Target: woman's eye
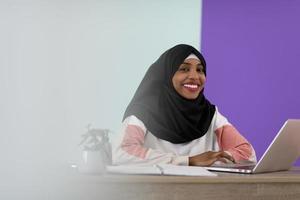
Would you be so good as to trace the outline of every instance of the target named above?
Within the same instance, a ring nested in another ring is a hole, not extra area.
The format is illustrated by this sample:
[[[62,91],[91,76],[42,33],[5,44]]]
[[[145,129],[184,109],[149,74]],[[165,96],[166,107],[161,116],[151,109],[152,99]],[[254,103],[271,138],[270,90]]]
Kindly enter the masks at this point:
[[[198,67],[197,72],[202,73],[204,73],[204,69],[203,68],[199,68]]]
[[[185,72],[189,71],[190,70],[186,67],[182,67],[178,70]]]

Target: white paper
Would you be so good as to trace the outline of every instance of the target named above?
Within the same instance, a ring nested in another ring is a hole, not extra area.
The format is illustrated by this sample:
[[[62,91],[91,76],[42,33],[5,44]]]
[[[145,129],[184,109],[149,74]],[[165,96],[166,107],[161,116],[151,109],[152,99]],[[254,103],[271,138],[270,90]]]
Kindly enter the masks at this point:
[[[157,175],[161,174],[161,173],[160,169],[154,166],[144,166],[126,165],[122,165],[118,166],[108,166],[106,167],[106,171],[112,173],[129,174],[142,174]]]
[[[161,174],[168,175],[177,175],[194,176],[216,176],[218,175],[207,170],[203,167],[195,166],[183,166],[175,165],[163,164],[158,165],[163,169],[163,173]]]
[[[167,164],[158,164],[160,165],[148,166],[137,166],[133,165],[115,166],[107,166],[107,172],[111,173],[128,174],[140,174],[159,175],[173,175],[194,176],[217,176],[217,174],[211,172],[202,167],[192,166],[183,166]]]

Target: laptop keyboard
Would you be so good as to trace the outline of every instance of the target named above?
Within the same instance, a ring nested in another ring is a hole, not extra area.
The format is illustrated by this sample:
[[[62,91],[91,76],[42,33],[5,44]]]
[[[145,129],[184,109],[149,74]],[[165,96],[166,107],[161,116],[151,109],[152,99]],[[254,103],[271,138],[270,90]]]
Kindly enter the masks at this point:
[[[255,163],[220,163],[212,165],[212,167],[216,167],[231,168],[246,169],[253,169],[255,167]]]

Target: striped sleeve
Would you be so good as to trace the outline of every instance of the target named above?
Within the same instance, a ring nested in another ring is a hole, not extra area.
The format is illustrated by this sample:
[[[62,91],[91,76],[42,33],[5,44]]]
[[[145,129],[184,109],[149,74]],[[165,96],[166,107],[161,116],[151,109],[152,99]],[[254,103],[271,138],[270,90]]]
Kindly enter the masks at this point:
[[[147,130],[142,121],[134,116],[129,116],[124,120],[122,129],[119,140],[116,145],[113,152],[113,165],[125,165],[129,164],[142,165],[167,164],[188,165],[188,156],[177,156],[172,153],[162,152],[156,149],[148,148],[144,146],[146,132]]]
[[[255,152],[252,146],[247,140],[246,138],[242,136],[239,132],[233,125],[228,122],[226,118],[217,111],[216,112],[216,117],[214,127],[214,131],[216,135],[218,145],[220,149],[227,152],[234,157],[235,161],[239,162],[245,160],[256,162],[256,157]]]

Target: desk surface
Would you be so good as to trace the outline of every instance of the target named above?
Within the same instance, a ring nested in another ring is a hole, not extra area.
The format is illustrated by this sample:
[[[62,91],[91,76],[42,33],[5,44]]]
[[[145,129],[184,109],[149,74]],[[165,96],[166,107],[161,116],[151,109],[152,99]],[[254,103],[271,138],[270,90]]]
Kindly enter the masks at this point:
[[[73,181],[80,183],[78,189],[82,189],[85,187],[97,197],[101,199],[146,199],[165,199],[163,200],[172,199],[228,199],[232,200],[237,199],[283,199],[300,199],[300,167],[295,167],[289,171],[285,171],[269,173],[246,175],[248,174],[222,173],[218,173],[217,177],[162,176],[160,175],[155,176],[151,175],[115,175],[111,174],[99,175],[77,175]],[[92,188],[100,192],[95,194]]]
[[[288,171],[282,171],[269,173],[251,174],[225,173],[219,172],[214,172],[219,175],[215,177],[195,176],[176,176],[154,175],[123,175],[111,174],[97,175],[93,175],[79,174],[80,180],[85,180],[101,182],[110,183],[172,183],[300,183],[300,167],[295,167]]]

